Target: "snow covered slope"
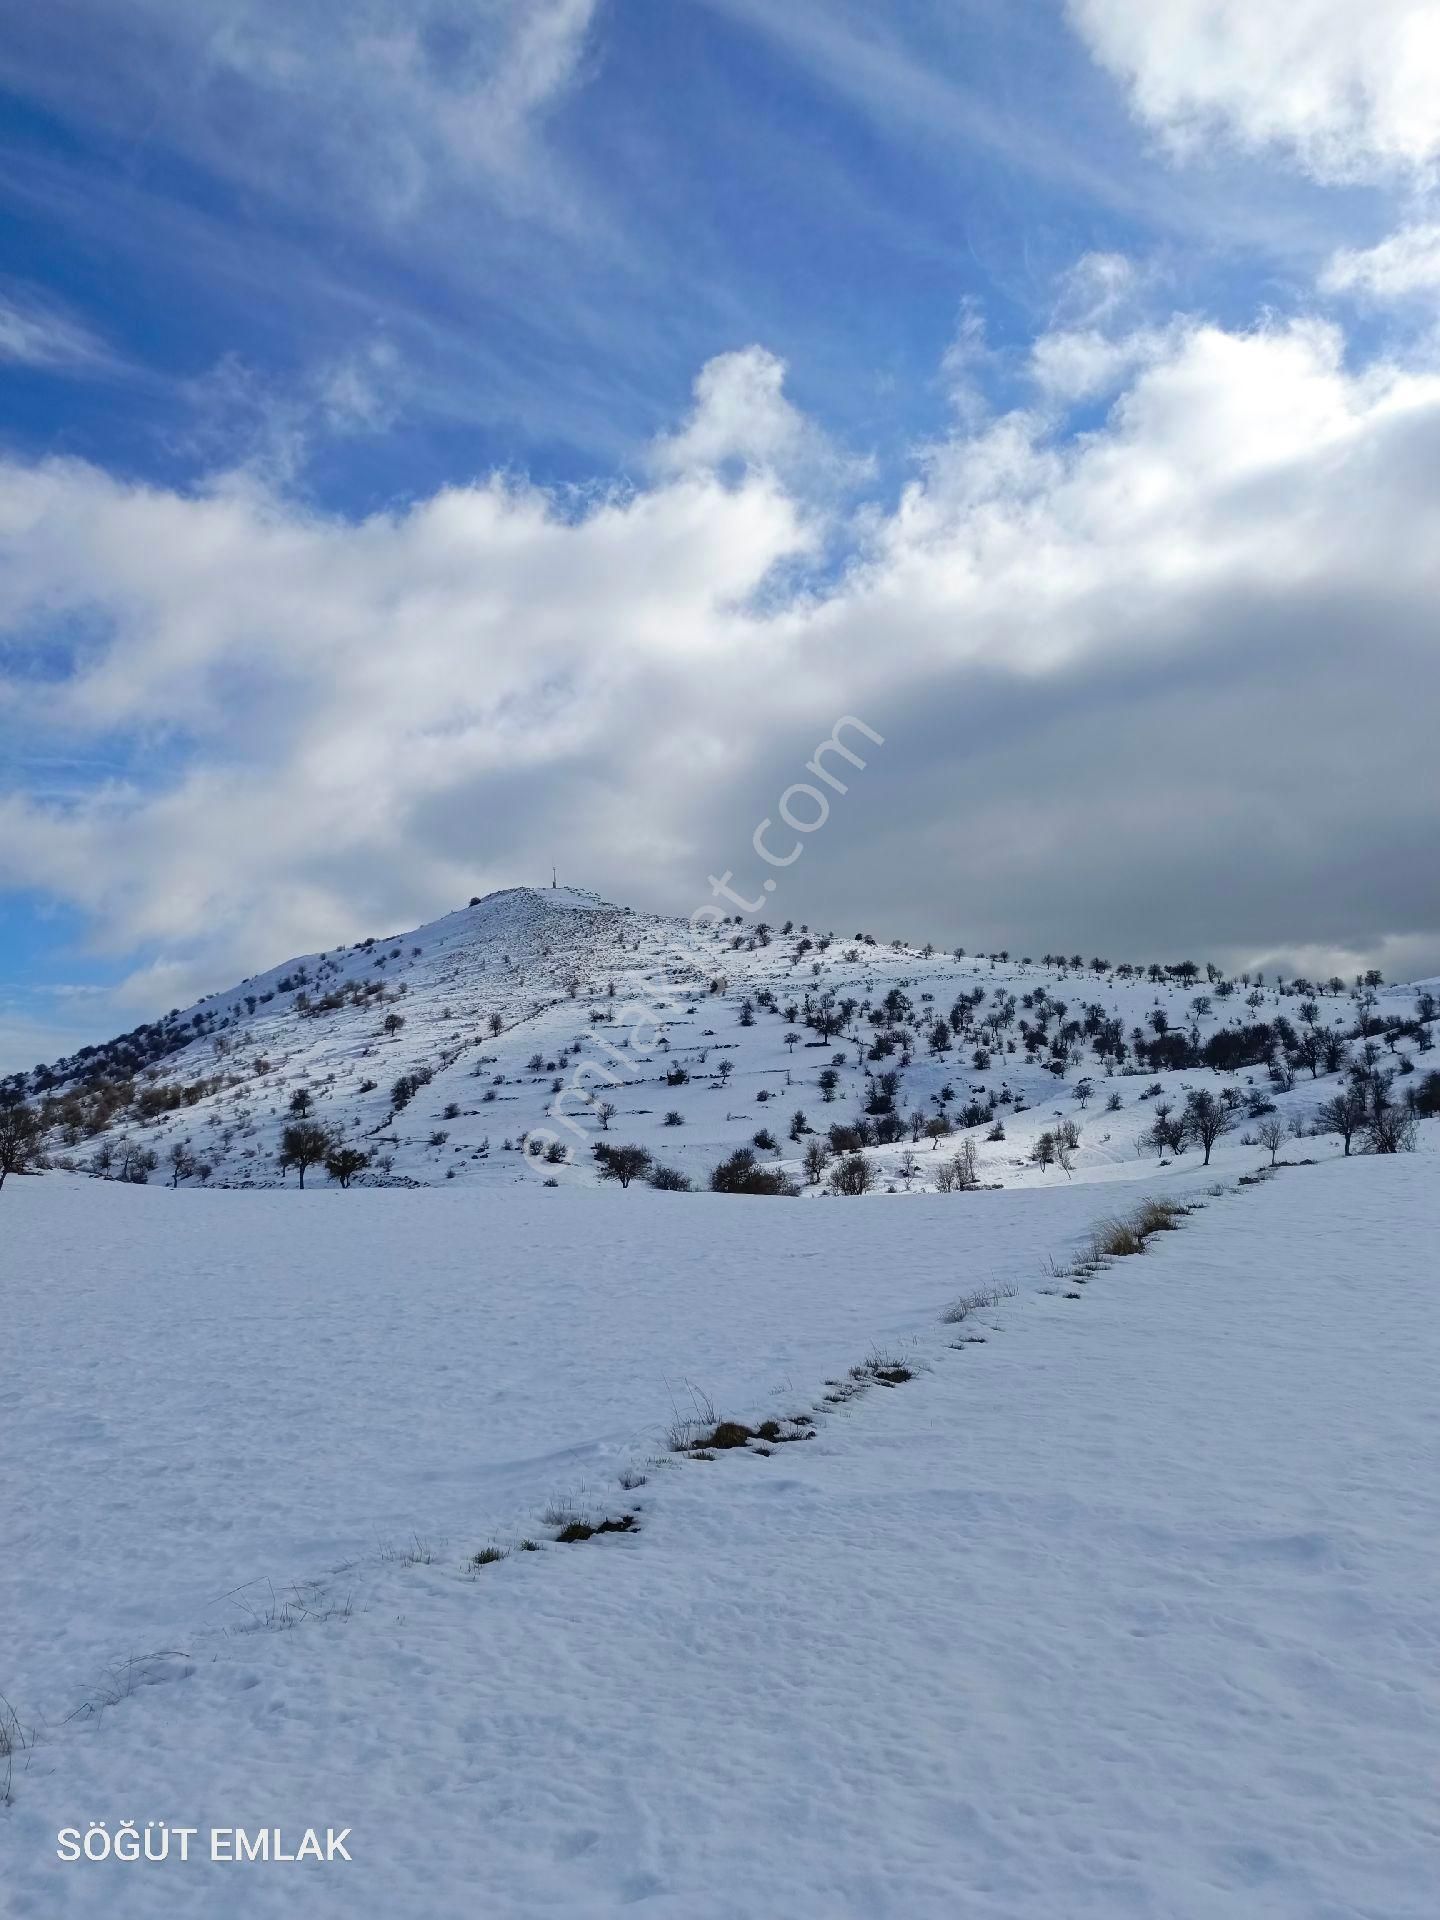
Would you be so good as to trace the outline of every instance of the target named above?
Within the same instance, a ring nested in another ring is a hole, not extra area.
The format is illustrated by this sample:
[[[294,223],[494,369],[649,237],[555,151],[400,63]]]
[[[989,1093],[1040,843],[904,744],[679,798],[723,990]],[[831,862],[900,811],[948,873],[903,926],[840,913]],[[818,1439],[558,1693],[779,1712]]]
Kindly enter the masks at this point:
[[[453,1183],[490,1189],[528,1179],[594,1185],[594,1143],[635,1144],[699,1188],[722,1158],[745,1147],[816,1195],[803,1155],[833,1127],[868,1129],[863,1149],[878,1187],[922,1192],[968,1136],[984,1182],[1053,1184],[1129,1166],[1159,1106],[1206,1086],[1236,1099],[1237,1137],[1267,1108],[1304,1127],[1337,1089],[1339,1065],[1366,1052],[1401,1081],[1432,1047],[1433,990],[1222,978],[1213,967],[1107,964],[1103,959],[960,955],[747,920],[700,926],[630,912],[575,890],[517,889],[490,896],[417,931],[293,961],[122,1040],[28,1077],[22,1090],[45,1101],[50,1143],[65,1165],[115,1174],[153,1154],[152,1182],[171,1177],[170,1154],[183,1150],[180,1184],[270,1185],[288,1177],[276,1160],[285,1126],[300,1117],[367,1161],[360,1183]],[[1081,1144],[1045,1166],[1034,1162],[1036,1142],[1060,1120],[1076,1124]],[[525,1139],[553,1156],[528,1164]]]
[[[0,1822],[0,1904],[23,1916],[292,1916],[794,1916],[796,1920],[1429,1919],[1439,1838],[1431,1773],[1440,1735],[1440,1347],[1434,1127],[1417,1153],[1292,1167],[1257,1185],[1172,1169],[1158,1178],[1201,1205],[1138,1257],[1059,1278],[1098,1211],[1130,1207],[1157,1177],[1132,1156],[1105,1180],[864,1208],[555,1191],[166,1193],[55,1177],[7,1182],[1,1686],[29,1733]],[[56,1831],[130,1820],[212,1827],[350,1828],[351,1864],[61,1863]],[[706,1394],[723,1417],[813,1419],[812,1439],[695,1459],[670,1452],[666,1429]],[[636,1518],[635,1531],[557,1545],[568,1513]],[[879,1357],[913,1377],[855,1394],[849,1369]],[[947,1324],[946,1304],[982,1288],[991,1302]]]
[[[51,1166],[1,1194],[0,1909],[27,1916],[554,1915],[736,1916],[1403,1920],[1432,1911],[1437,1830],[1425,1766],[1440,1727],[1437,1207],[1433,988],[1224,978],[1211,968],[953,953],[733,920],[697,932],[572,891],[514,889],[405,935],[305,958],[3,1090],[39,1103]],[[349,1863],[64,1861],[56,1832],[151,1821],[214,1829],[350,1828]],[[1160,1193],[1190,1209],[1135,1257],[1089,1258],[1092,1228]],[[1334,1127],[1343,1095],[1404,1120],[1419,1150],[1348,1157]],[[736,1150],[820,1208],[702,1189]],[[295,1126],[321,1129],[337,1178],[299,1190],[280,1153]],[[596,1150],[632,1147],[664,1183],[603,1186]],[[1209,1155],[1173,1121],[1206,1094],[1226,1122]],[[885,1195],[891,1204],[847,1208],[830,1191],[824,1156]]]

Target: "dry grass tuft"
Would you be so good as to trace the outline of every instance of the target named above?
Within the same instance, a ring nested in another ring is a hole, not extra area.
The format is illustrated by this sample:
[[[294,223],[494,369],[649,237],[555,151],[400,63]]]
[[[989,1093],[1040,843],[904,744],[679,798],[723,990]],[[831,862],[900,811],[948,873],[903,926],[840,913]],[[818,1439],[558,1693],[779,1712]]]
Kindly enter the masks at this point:
[[[568,1523],[556,1536],[558,1543],[573,1543],[585,1541],[600,1535],[615,1533],[625,1533],[637,1530],[638,1523],[634,1514],[627,1513],[617,1518],[608,1518],[594,1524],[577,1518]]]
[[[963,1294],[940,1316],[944,1324],[959,1324],[975,1312],[993,1308],[999,1304],[1002,1299],[1015,1296],[1017,1289],[1012,1285],[992,1285]]]
[[[1149,1240],[1157,1234],[1177,1230],[1181,1222],[1193,1209],[1185,1204],[1166,1197],[1151,1196],[1141,1201],[1129,1215],[1101,1221],[1093,1230],[1086,1254],[1068,1268],[1058,1268],[1052,1261],[1050,1271],[1056,1277],[1085,1277],[1113,1259],[1132,1257],[1143,1253]]]
[[[25,1731],[8,1699],[0,1694],[0,1806],[11,1805],[15,1754],[26,1752],[29,1743]]]

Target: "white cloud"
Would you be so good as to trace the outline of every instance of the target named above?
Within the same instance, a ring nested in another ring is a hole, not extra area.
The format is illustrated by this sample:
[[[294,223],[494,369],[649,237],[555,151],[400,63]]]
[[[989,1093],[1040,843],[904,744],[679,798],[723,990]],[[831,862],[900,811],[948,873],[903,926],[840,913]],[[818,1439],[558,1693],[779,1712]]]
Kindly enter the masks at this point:
[[[119,484],[89,466],[0,467],[0,626],[18,638],[10,650],[0,638],[0,713],[69,740],[124,735],[186,742],[180,761],[143,784],[111,785],[82,803],[47,808],[15,792],[3,804],[2,881],[85,901],[111,943],[223,941],[263,925],[265,944],[318,935],[341,906],[340,870],[401,862],[436,897],[469,890],[476,862],[497,853],[493,826],[478,826],[452,854],[427,847],[413,817],[437,803],[529,781],[555,770],[557,801],[576,756],[632,750],[637,762],[674,764],[693,716],[681,716],[674,740],[634,739],[637,691],[682,671],[710,681],[718,656],[739,669],[759,644],[759,628],[737,611],[775,564],[803,550],[807,538],[794,503],[759,476],[736,490],[697,476],[568,512],[565,502],[502,480],[443,492],[410,510],[352,525],[309,514],[248,477],[193,497]],[[68,678],[27,677],[23,638],[41,618],[82,626],[96,637]]]
[[[1055,318],[1070,328],[1094,329],[1110,324],[1133,307],[1149,276],[1128,256],[1112,251],[1089,251],[1061,275]]]
[[[1185,152],[1199,152],[1218,132],[1249,148],[1279,146],[1319,180],[1354,181],[1395,173],[1427,176],[1440,158],[1440,12],[1431,0],[1068,0],[1071,17],[1098,60],[1128,85],[1136,112]]]
[[[211,467],[219,462],[281,486],[297,481],[318,443],[379,434],[395,424],[408,388],[409,372],[393,346],[383,336],[317,365],[288,381],[266,376],[232,353],[180,389],[193,415],[192,424],[176,439],[181,449]]]
[[[1055,438],[1043,414],[1011,413],[938,444],[893,508],[871,505],[846,568],[780,594],[759,590],[812,551],[808,497],[776,470],[804,430],[760,349],[712,363],[657,480],[633,492],[571,497],[496,478],[353,524],[312,513],[248,475],[191,495],[138,487],[81,464],[0,464],[0,717],[30,744],[152,743],[146,773],[61,804],[14,786],[0,802],[0,885],[43,889],[82,908],[111,949],[160,951],[128,989],[136,1010],[308,948],[426,917],[487,886],[561,868],[622,896],[687,908],[704,895],[704,874],[744,862],[758,795],[843,712],[862,714],[887,737],[874,780],[834,834],[836,897],[796,899],[796,911],[850,921],[856,901],[895,902],[902,927],[915,924],[914,873],[944,873],[925,905],[941,935],[1249,952],[1294,947],[1440,953],[1431,727],[1440,681],[1431,633],[1440,562],[1429,533],[1440,505],[1440,369],[1349,368],[1340,332],[1312,321],[1245,332],[1181,323],[1137,353],[1105,426],[1074,442]],[[54,631],[74,652],[35,665],[36,633]]]
[[[1173,317],[1161,326],[1146,318],[1160,278],[1155,268],[1115,252],[1087,252],[1060,279],[1050,327],[1036,337],[1029,352],[1027,370],[1043,401],[1064,407],[1109,396],[1145,367],[1161,361],[1185,331],[1185,321]]]
[[[672,472],[716,468],[737,460],[745,464],[771,467],[795,457],[805,438],[808,424],[784,394],[785,362],[756,344],[712,358],[695,378],[693,410],[677,434],[659,439],[653,452],[659,468]]]
[[[87,122],[165,144],[218,175],[313,211],[316,198],[358,206],[393,223],[412,217],[438,189],[482,187],[527,212],[554,197],[534,135],[545,114],[578,78],[597,0],[489,0],[459,8],[445,0],[419,0],[401,9],[390,0],[240,0],[220,12],[182,0],[136,0],[119,16],[101,0],[75,0],[59,18],[39,15],[20,23],[0,48],[0,78]],[[103,46],[103,61],[81,56]]]
[[[675,434],[658,437],[651,449],[651,463],[660,475],[723,473],[752,469],[781,477],[792,484],[813,492],[859,479],[869,468],[864,460],[846,456],[785,395],[786,362],[757,344],[716,356],[705,364],[694,382],[692,411]]]
[[[109,349],[93,332],[29,290],[13,286],[9,291],[0,285],[0,362],[65,372],[93,371],[115,363]]]
[[[1162,330],[1145,329],[1115,337],[1093,328],[1052,330],[1038,337],[1031,349],[1029,371],[1044,395],[1066,404],[1112,394],[1135,370],[1160,358],[1166,348],[1167,334]]]
[[[1332,257],[1321,278],[1322,290],[1333,293],[1362,293],[1380,302],[1399,301],[1417,294],[1431,294],[1440,289],[1440,222],[1407,226],[1370,249],[1341,250]]]
[[[971,296],[962,303],[954,333],[941,358],[941,378],[956,419],[972,427],[977,426],[989,413],[988,381],[997,367],[998,357],[988,342],[983,310],[979,300]]]

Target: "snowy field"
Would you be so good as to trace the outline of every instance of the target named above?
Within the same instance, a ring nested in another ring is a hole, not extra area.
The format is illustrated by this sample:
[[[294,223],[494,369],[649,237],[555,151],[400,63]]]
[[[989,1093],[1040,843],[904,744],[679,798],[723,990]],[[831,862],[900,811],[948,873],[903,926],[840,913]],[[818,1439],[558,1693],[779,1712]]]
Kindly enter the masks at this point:
[[[51,1177],[6,1183],[0,1686],[29,1732],[0,1821],[0,1898],[15,1915],[511,1915],[1112,1917],[1429,1918],[1440,1855],[1440,1450],[1436,1152],[1427,1126],[1420,1154],[1296,1167],[1257,1187],[1133,1166],[1128,1180],[850,1206],[566,1191],[173,1192]],[[212,1827],[350,1828],[351,1864],[57,1862],[57,1830],[130,1820]],[[1145,1252],[1078,1283],[1045,1277],[1098,1216],[1170,1181],[1204,1206]],[[814,1415],[813,1440],[694,1462],[666,1453],[666,1430],[696,1388],[725,1416]],[[915,1378],[830,1406],[824,1387],[878,1350],[907,1359]],[[566,1546],[552,1539],[565,1511],[638,1517],[638,1531]],[[948,1301],[991,1282],[1019,1290],[955,1327],[940,1320]],[[477,1547],[541,1546],[472,1568]]]

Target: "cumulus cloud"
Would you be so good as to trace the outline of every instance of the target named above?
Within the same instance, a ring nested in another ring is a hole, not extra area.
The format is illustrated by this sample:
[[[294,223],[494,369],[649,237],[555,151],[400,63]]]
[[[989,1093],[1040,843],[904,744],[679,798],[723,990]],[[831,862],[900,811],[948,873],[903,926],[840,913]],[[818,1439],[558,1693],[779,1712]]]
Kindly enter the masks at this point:
[[[1053,329],[1037,337],[1030,353],[1030,373],[1044,396],[1069,404],[1113,393],[1135,369],[1161,357],[1166,343],[1166,333],[1160,330],[1140,330],[1117,337],[1095,328]]]
[[[1431,0],[1162,0],[1069,0],[1070,16],[1098,60],[1126,84],[1136,112],[1181,150],[1194,153],[1219,133],[1248,148],[1277,147],[1321,181],[1356,181],[1392,175],[1431,176],[1440,155],[1440,16]]]
[[[705,364],[694,382],[692,410],[675,434],[659,436],[651,450],[652,465],[662,475],[673,476],[690,472],[733,474],[748,469],[764,470],[816,491],[863,477],[868,463],[843,454],[817,426],[791,402],[784,390],[787,370],[784,360],[755,344],[718,355]]]
[[[698,467],[717,468],[732,460],[754,465],[774,466],[793,457],[806,437],[807,422],[784,394],[785,363],[758,345],[718,356],[707,363],[695,380],[693,410],[677,434],[659,439],[654,456],[659,467],[673,472]]]
[[[1049,943],[1249,958],[1282,950],[1440,959],[1432,725],[1440,683],[1432,629],[1440,572],[1440,371],[1380,362],[1351,371],[1340,332],[1311,320],[1241,332],[1191,322],[1139,355],[1104,425],[1067,440],[1043,412],[1010,412],[932,445],[898,500],[860,516],[848,562],[778,594],[765,588],[813,551],[811,502],[774,461],[802,433],[773,362],[754,348],[705,369],[691,416],[647,487],[572,496],[496,476],[354,524],[309,510],[248,474],[191,494],[137,486],[78,463],[0,464],[0,730],[75,752],[129,746],[130,777],[54,801],[15,782],[0,800],[0,885],[42,889],[84,909],[104,945],[159,957],[129,984],[131,1005],[167,1004],[293,952],[426,917],[485,887],[561,870],[639,904],[688,909],[706,897],[705,875],[749,865],[749,832],[839,713],[861,714],[887,744],[788,884],[787,911],[846,924],[871,901],[876,928],[991,944]]]
[[[776,563],[802,550],[808,538],[794,502],[761,477],[731,490],[714,478],[683,476],[651,491],[575,503],[496,478],[357,525],[313,515],[248,474],[192,496],[123,484],[86,465],[0,467],[0,723],[72,744],[141,739],[152,748],[147,772],[52,806],[13,789],[0,804],[0,882],[83,901],[112,948],[154,943],[253,953],[317,938],[338,918],[386,919],[468,893],[487,874],[504,872],[526,838],[523,818],[498,826],[506,793],[530,795],[519,812],[575,805],[586,762],[678,777],[693,735],[715,748],[707,726],[677,698],[682,680],[757,671],[761,629],[739,610]],[[603,818],[634,847],[641,828],[617,792],[586,802],[576,837],[587,838]],[[64,672],[33,640],[38,623],[86,635]],[[676,703],[669,732],[652,738],[653,709],[668,684]]]
[[[1440,289],[1440,223],[1431,222],[1406,226],[1369,249],[1341,249],[1330,260],[1321,278],[1322,290],[1332,293],[1363,294],[1381,303],[1404,300],[1417,295],[1431,295]]]
[[[1141,369],[1162,359],[1184,328],[1184,321],[1173,317],[1159,325],[1146,317],[1160,285],[1156,271],[1114,251],[1087,253],[1060,277],[1050,325],[1037,335],[1028,353],[1027,371],[1042,401],[1063,408],[1111,396]]]

